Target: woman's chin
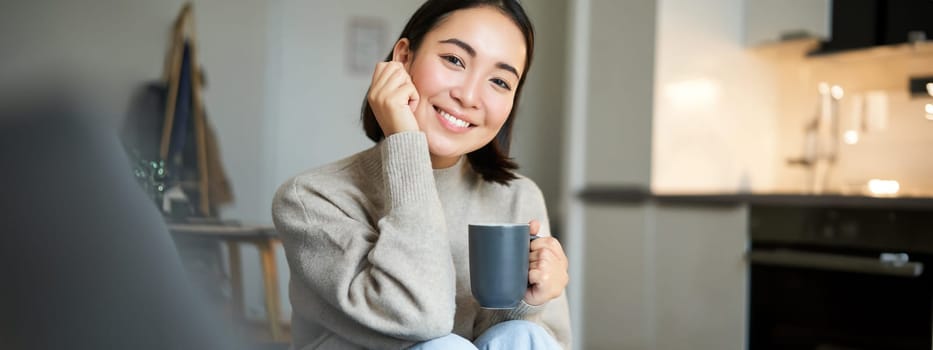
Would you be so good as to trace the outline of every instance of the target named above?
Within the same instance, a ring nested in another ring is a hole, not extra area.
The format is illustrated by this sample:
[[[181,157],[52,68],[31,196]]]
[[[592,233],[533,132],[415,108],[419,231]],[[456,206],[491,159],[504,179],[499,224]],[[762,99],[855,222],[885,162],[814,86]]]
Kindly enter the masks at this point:
[[[447,157],[456,155],[458,148],[456,142],[445,137],[437,135],[427,134],[427,141],[430,153],[433,155]]]
[[[454,160],[459,159],[459,157],[465,154],[463,151],[453,145],[445,143],[436,142],[432,142],[429,139],[429,151],[433,160],[445,159],[446,160]]]
[[[448,152],[433,150],[433,148],[430,152],[432,159],[456,159],[463,155],[463,153],[457,152]]]

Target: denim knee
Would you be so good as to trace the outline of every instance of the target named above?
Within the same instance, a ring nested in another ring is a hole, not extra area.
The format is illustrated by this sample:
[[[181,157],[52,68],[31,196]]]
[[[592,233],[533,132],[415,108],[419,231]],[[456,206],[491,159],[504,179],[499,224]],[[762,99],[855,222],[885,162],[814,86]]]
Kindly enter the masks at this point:
[[[445,336],[433,339],[416,344],[408,349],[412,350],[476,350],[477,348],[468,340],[455,334],[450,334]]]
[[[500,323],[492,327],[482,334],[475,342],[477,348],[483,350],[516,349],[514,350],[525,349],[553,349],[558,350],[562,348],[556,341],[544,328],[530,321],[518,320],[514,320]]]

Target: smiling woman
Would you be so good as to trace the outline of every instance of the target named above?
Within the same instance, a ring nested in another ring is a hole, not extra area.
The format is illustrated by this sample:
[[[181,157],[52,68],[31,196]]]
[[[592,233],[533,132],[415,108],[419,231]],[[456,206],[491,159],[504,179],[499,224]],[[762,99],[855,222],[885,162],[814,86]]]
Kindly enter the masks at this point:
[[[392,61],[379,67],[399,67],[408,72],[418,95],[408,101],[415,106],[411,109],[418,128],[426,134],[434,168],[450,167],[464,154],[471,152],[490,142],[502,127],[511,112],[515,95],[514,86],[518,86],[521,77],[515,67],[525,67],[525,47],[520,29],[496,8],[478,7],[455,12],[426,35],[418,52],[413,52],[408,38],[400,38],[394,47]],[[373,98],[380,90],[371,90],[369,101],[371,107],[384,108],[378,104],[392,101],[381,101]]]
[[[473,167],[485,180],[505,183],[516,178],[512,171],[519,167],[508,158],[515,112],[512,107],[517,104],[534,52],[534,31],[530,21],[516,1],[439,1],[431,6],[430,1],[417,11],[402,32],[393,50],[381,65],[386,66],[396,62],[409,74],[408,78],[417,88],[415,97],[440,98],[435,94],[449,92],[447,101],[455,99],[466,105],[466,110],[449,111],[428,101],[412,109],[421,130],[427,133],[434,166],[440,168],[450,165],[451,153],[449,140],[437,134],[430,133],[432,125],[427,119],[439,118],[441,125],[451,126],[448,130],[455,132],[467,125],[470,129],[482,126],[485,132],[472,132],[471,137],[485,136],[486,140],[476,148],[464,152]],[[380,141],[388,135],[373,108],[373,87],[363,104],[362,119],[367,136],[374,141]],[[492,85],[498,89],[477,90],[476,81],[489,83],[482,85],[488,88]],[[432,106],[436,113],[421,108]],[[480,118],[481,125],[468,118]],[[498,96],[489,96],[488,92],[497,92]],[[490,129],[497,131],[489,136]]]
[[[564,291],[568,281],[567,260],[560,242],[552,237],[542,193],[533,181],[516,173],[517,165],[508,157],[515,108],[533,56],[534,28],[519,3],[513,0],[428,0],[414,13],[384,62],[377,63],[362,110],[363,130],[377,145],[352,156],[293,177],[279,188],[272,206],[275,224],[282,237],[291,272],[292,330],[296,349],[392,348],[445,349],[546,349],[570,348],[569,313]],[[471,295],[467,233],[469,224],[474,223],[530,223],[530,234],[539,237],[530,243],[527,289],[521,304],[511,309],[483,309]]]

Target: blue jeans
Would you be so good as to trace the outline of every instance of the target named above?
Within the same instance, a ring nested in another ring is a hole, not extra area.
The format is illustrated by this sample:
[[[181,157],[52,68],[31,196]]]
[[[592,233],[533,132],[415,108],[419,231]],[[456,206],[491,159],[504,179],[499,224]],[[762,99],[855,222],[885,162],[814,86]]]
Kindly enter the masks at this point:
[[[520,320],[514,320],[500,323],[490,328],[472,343],[463,337],[453,334],[419,343],[410,348],[410,350],[463,350],[467,349],[474,350],[520,350],[527,349],[560,350],[561,346],[556,341],[545,329],[532,322]]]

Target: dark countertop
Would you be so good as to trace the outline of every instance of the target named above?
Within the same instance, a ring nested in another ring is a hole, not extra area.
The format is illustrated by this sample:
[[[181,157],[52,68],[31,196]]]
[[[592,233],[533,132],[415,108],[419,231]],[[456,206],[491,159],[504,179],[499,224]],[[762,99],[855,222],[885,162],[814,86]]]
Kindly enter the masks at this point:
[[[648,189],[638,186],[595,186],[586,188],[577,194],[587,204],[636,204],[649,201],[664,205],[694,205],[733,206],[747,204],[769,206],[830,207],[843,208],[874,208],[924,210],[933,210],[933,197],[875,197],[832,194],[820,195],[774,193],[729,193],[663,194],[653,193]]]

